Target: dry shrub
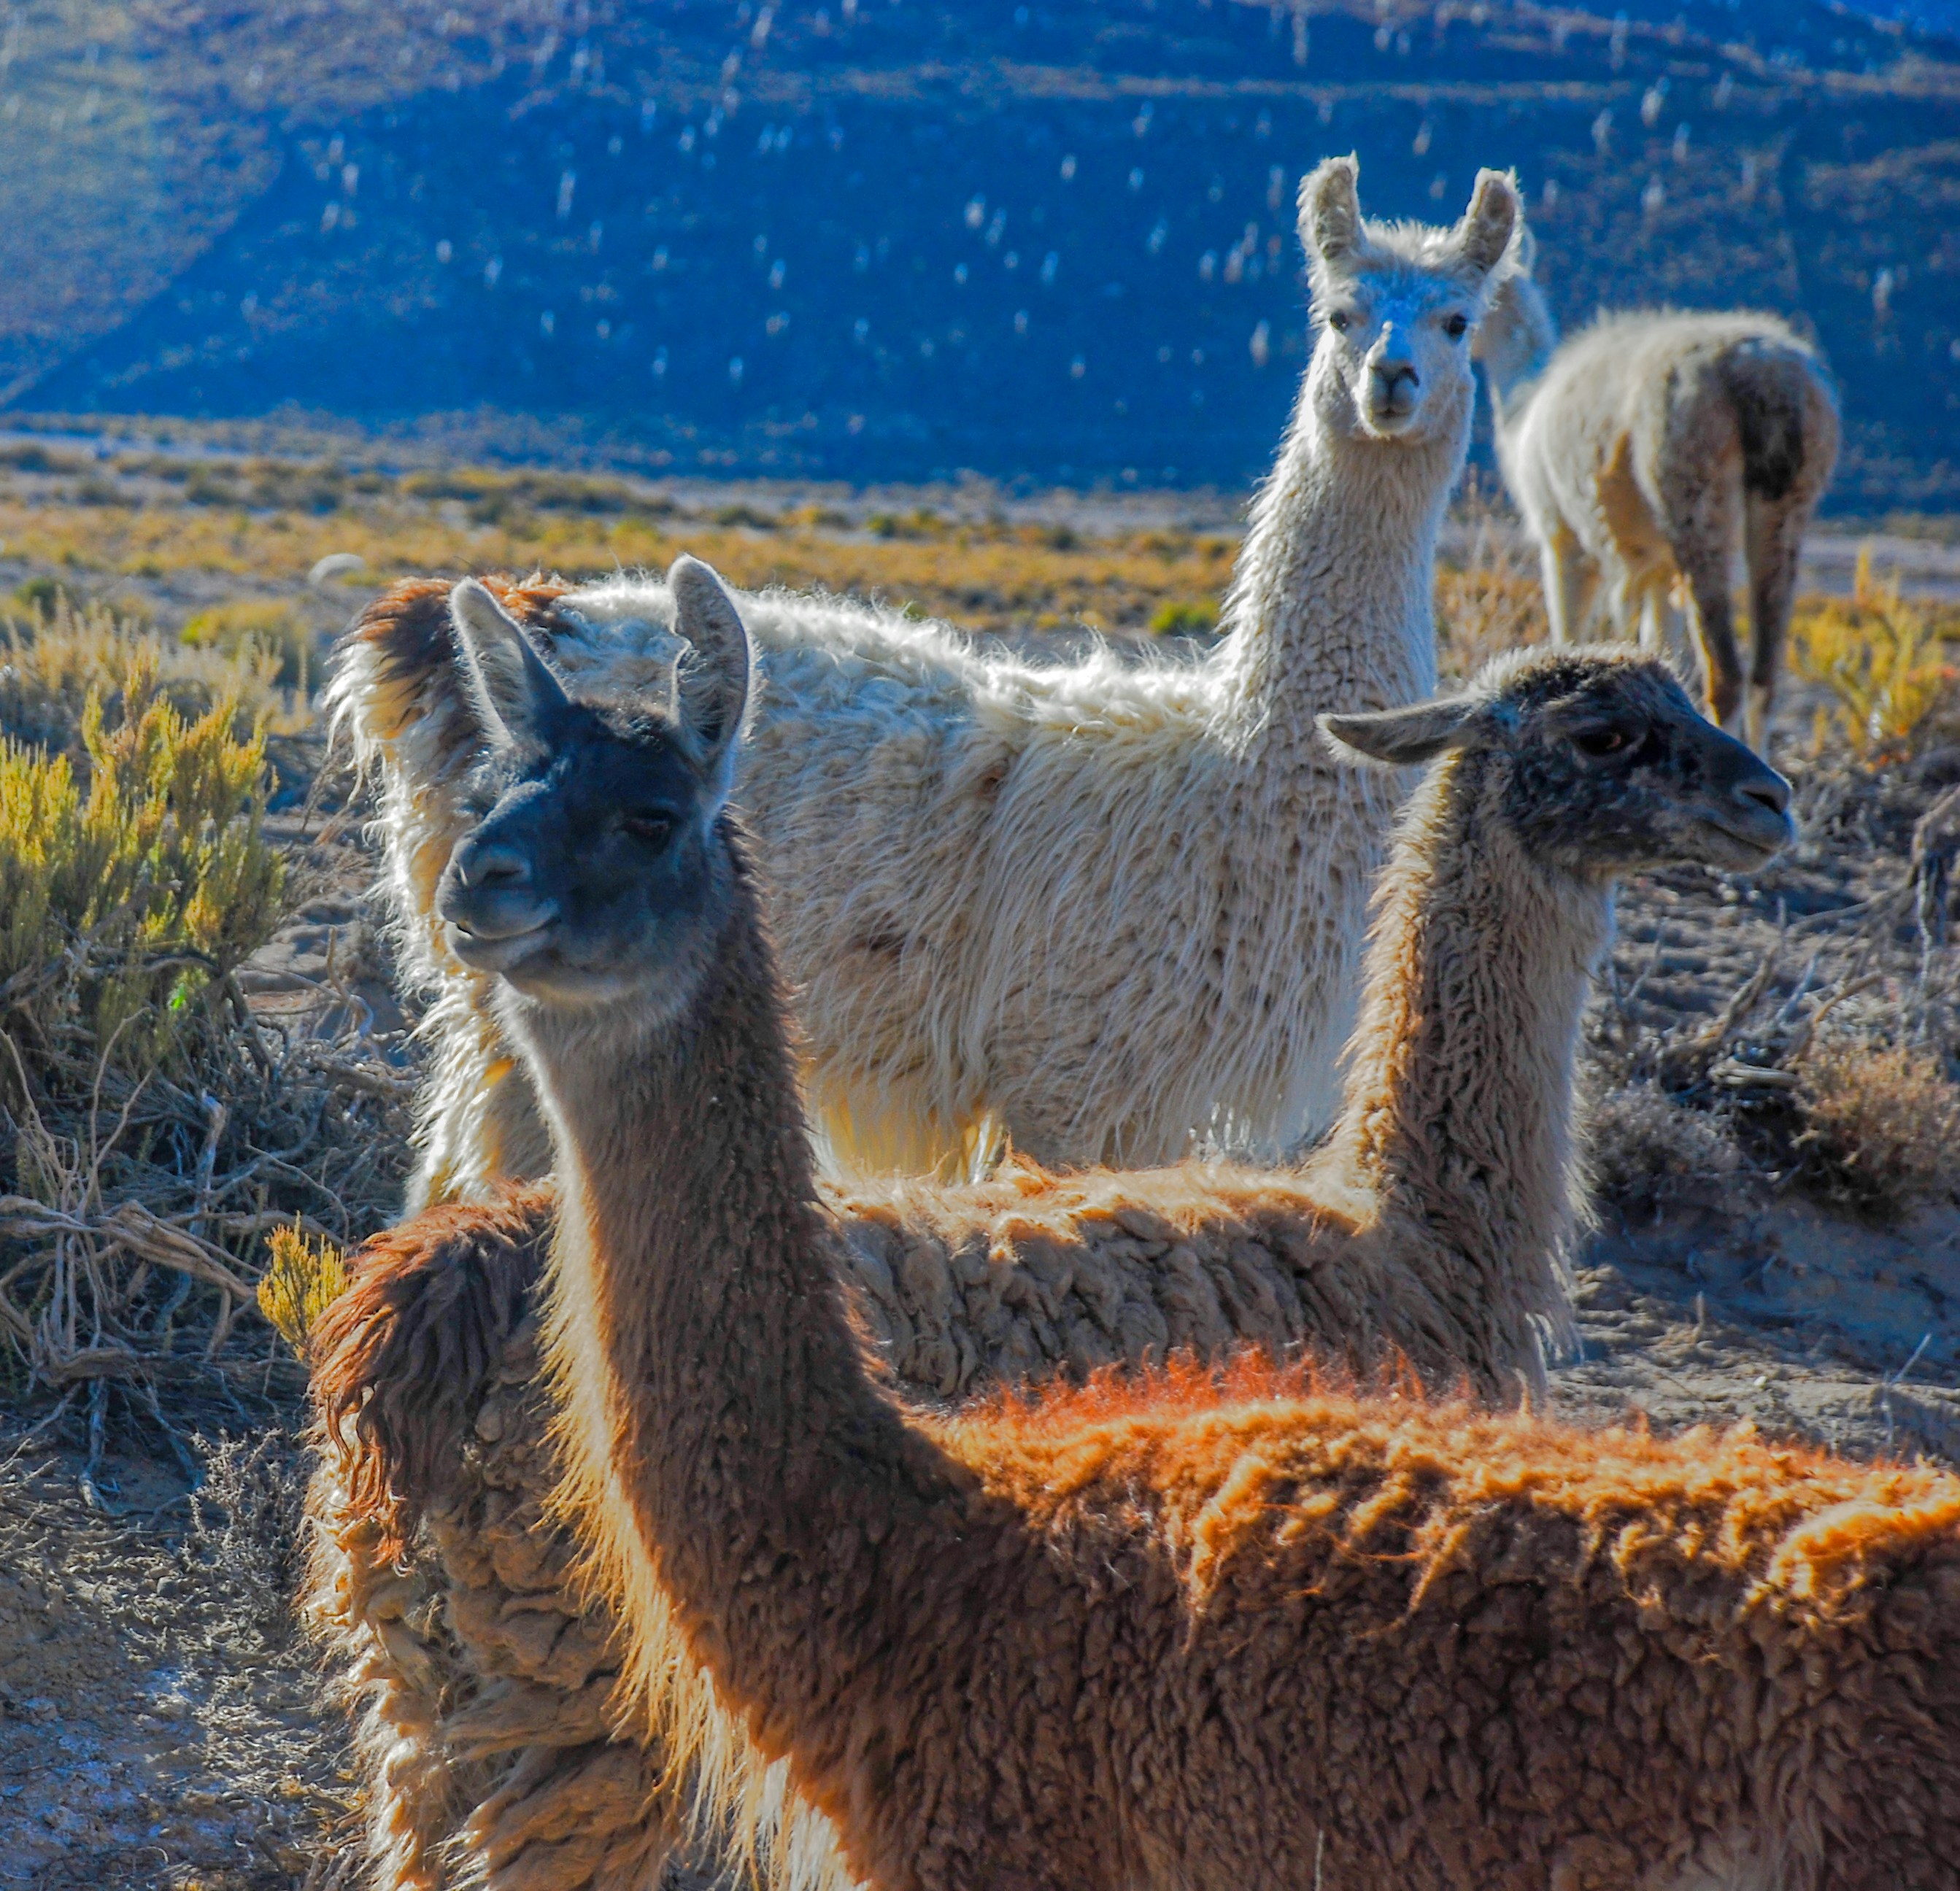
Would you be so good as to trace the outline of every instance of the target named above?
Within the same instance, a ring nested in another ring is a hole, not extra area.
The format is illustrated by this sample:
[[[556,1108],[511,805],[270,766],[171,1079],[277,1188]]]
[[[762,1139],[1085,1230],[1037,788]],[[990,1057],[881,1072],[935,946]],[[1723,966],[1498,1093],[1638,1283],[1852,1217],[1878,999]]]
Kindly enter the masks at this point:
[[[77,729],[81,757],[0,739],[0,1375],[30,1378],[71,1399],[86,1392],[93,1465],[119,1405],[139,1425],[161,1385],[218,1384],[254,1397],[298,1374],[272,1333],[249,1317],[268,1237],[280,1228],[347,1243],[387,1219],[400,1184],[412,1079],[355,1020],[366,1013],[343,992],[323,988],[316,1006],[255,1017],[234,974],[288,916],[286,863],[262,825],[270,781],[261,725],[221,691],[201,713],[183,713],[160,680],[170,647],[103,623],[82,626],[127,659],[110,713],[94,682],[58,717]],[[214,676],[237,675],[237,666],[212,655]]]
[[[1960,1093],[1937,1053],[1920,1043],[1882,1044],[1847,1031],[1825,1035],[1807,1048],[1796,1063],[1806,1127],[1798,1139],[1806,1182],[1815,1191],[1874,1219],[1892,1221],[1930,1202],[1953,1198],[1960,1184]]]
[[[124,687],[132,674],[143,679],[147,693],[162,698],[187,718],[202,717],[222,700],[233,702],[241,729],[262,720],[276,725],[288,708],[278,689],[278,662],[255,649],[224,651],[166,643],[147,627],[98,603],[79,605],[59,593],[45,607],[0,622],[0,733],[83,758],[81,714],[91,695],[98,699],[112,722],[125,719]]]
[[[309,694],[318,668],[319,656],[314,631],[291,603],[278,599],[240,599],[220,604],[190,618],[180,631],[181,643],[192,650],[215,652],[257,672],[268,673],[278,688]]]
[[[1640,1082],[1608,1092],[1596,1100],[1589,1113],[1587,1166],[1598,1198],[1624,1215],[1646,1215],[1685,1206],[1732,1207],[1754,1185],[1729,1125],[1721,1114],[1685,1107],[1651,1082]]]
[[[269,1261],[256,1292],[259,1310],[301,1360],[307,1359],[310,1335],[319,1317],[346,1288],[349,1280],[341,1251],[329,1241],[310,1239],[298,1225],[275,1229],[269,1241]]]
[[[1549,633],[1535,555],[1492,501],[1473,485],[1462,504],[1470,532],[1468,553],[1461,564],[1440,561],[1434,584],[1440,669],[1444,675],[1461,679],[1474,675],[1494,655],[1545,640]]]
[[[1957,676],[1934,615],[1901,596],[1897,579],[1882,586],[1873,575],[1869,546],[1859,555],[1853,598],[1805,601],[1794,625],[1790,659],[1799,675],[1827,689],[1834,699],[1834,716],[1819,710],[1815,743],[1821,751],[1828,726],[1833,721],[1857,755],[1875,757],[1910,752],[1917,733],[1952,703]]]
[[[192,1447],[202,1460],[202,1479],[189,1495],[190,1524],[181,1553],[187,1562],[202,1568],[214,1592],[228,1598],[234,1627],[248,1629],[268,1648],[277,1650],[288,1641],[292,1625],[291,1600],[302,1570],[304,1495],[309,1457],[294,1441],[276,1430],[253,1438],[199,1435]]]

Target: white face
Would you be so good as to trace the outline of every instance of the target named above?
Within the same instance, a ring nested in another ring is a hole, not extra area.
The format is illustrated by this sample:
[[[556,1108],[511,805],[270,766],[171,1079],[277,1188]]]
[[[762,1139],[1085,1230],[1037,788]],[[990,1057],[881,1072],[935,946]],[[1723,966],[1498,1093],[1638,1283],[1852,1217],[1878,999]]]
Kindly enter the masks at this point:
[[[1479,311],[1475,292],[1439,276],[1390,268],[1338,277],[1313,311],[1321,332],[1314,366],[1345,389],[1358,431],[1379,439],[1422,439],[1452,434],[1465,424],[1475,393],[1469,347]]]

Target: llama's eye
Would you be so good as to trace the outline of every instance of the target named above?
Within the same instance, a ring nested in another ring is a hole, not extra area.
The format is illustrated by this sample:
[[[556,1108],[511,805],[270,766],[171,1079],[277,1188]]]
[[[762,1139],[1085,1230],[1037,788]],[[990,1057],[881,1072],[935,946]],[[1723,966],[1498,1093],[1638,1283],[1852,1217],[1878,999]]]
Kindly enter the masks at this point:
[[[619,823],[623,831],[636,841],[655,849],[663,848],[671,839],[675,828],[673,816],[657,810],[647,810],[622,815]]]
[[[1468,323],[1467,316],[1460,313],[1452,313],[1445,321],[1444,326],[1446,335],[1452,339],[1460,339],[1467,332]]]
[[[1601,728],[1578,732],[1573,738],[1576,745],[1586,755],[1602,759],[1621,752],[1629,745],[1630,738],[1624,730],[1617,728]]]
[[[1330,314],[1328,319],[1329,327],[1338,333],[1345,334],[1351,326],[1353,317],[1346,312],[1337,310]]]

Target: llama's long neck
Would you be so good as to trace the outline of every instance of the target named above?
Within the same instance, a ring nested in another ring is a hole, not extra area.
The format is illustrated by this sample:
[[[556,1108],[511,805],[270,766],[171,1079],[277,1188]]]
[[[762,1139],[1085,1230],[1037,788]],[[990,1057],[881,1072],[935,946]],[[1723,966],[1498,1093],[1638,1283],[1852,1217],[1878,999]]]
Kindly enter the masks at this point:
[[[1479,329],[1477,350],[1484,368],[1500,442],[1517,426],[1535,388],[1558,343],[1558,329],[1542,293],[1527,276],[1514,275],[1504,283]]]
[[[1362,1019],[1351,1044],[1342,1116],[1313,1168],[1387,1218],[1418,1222],[1441,1264],[1459,1278],[1465,1264],[1480,1276],[1493,1306],[1542,1305],[1575,1210],[1571,1132],[1577,1034],[1591,971],[1611,933],[1611,888],[1541,868],[1527,857],[1500,807],[1488,774],[1474,755],[1453,758],[1433,771],[1405,806],[1381,888],[1367,967]]]
[[[843,1309],[815,1196],[781,996],[746,864],[738,858],[736,907],[692,1015],[679,1030],[635,1032],[613,1008],[584,1023],[518,1005],[507,1011],[552,1120],[561,1207],[547,1346],[560,1394],[571,1499],[632,1632],[673,1619],[765,1753],[789,1750],[788,1729],[814,1724],[851,1617],[849,1546],[926,1539],[952,1490],[937,1454],[908,1432],[870,1385]],[[642,1670],[673,1660],[673,1648],[641,1648]],[[816,1784],[838,1763],[817,1755]]]
[[[1353,423],[1351,405],[1325,363],[1316,362],[1306,377],[1275,467],[1257,498],[1225,612],[1228,635],[1217,658],[1242,739],[1270,761],[1275,752],[1323,761],[1313,722],[1319,710],[1395,707],[1432,694],[1437,678],[1433,596],[1435,545],[1446,506],[1468,451],[1468,419],[1437,438],[1389,441],[1363,436]]]

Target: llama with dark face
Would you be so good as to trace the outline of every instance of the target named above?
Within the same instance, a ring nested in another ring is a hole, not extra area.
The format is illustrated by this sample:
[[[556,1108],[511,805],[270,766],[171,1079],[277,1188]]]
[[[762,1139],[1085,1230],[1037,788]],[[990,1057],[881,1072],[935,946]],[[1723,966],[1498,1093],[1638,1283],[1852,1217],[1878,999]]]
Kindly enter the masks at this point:
[[[396,1891],[479,1883],[488,1891],[606,1891],[642,1880],[684,1834],[694,1780],[667,1761],[673,1738],[609,1737],[621,1638],[606,1600],[570,1581],[574,1550],[548,1501],[558,1462],[535,1351],[539,1272],[554,1232],[555,1196],[540,1186],[488,1201],[431,1208],[353,1257],[354,1285],[313,1336],[323,1460],[309,1502],[315,1546],[307,1611],[342,1692],[355,1705],[374,1882]],[[834,1265],[904,1393],[940,1401],[1110,1365],[1300,1349],[1366,1375],[1395,1361],[1433,1384],[1502,1403],[1544,1390],[1541,1346],[1570,1320],[1558,1256],[1574,1212],[1563,1136],[1529,1130],[1564,1111],[1561,1089],[1526,1117],[1502,1188],[1480,1203],[1481,1236],[1429,1238],[1402,1216],[1375,1212],[1328,1174],[1193,1162],[1157,1170],[1045,1173],[1021,1162],[981,1184],[829,1180],[821,1191]],[[583,872],[609,888],[633,880],[638,849],[657,843],[656,865],[671,873],[666,814],[632,815],[615,754],[594,750],[553,764],[567,790],[539,833],[546,878],[490,838],[460,857],[459,875],[477,887],[485,957],[504,930],[523,940]],[[755,1757],[703,1704],[696,1726],[720,1728],[711,1778],[738,1780],[768,1804]],[[603,688],[586,704],[617,749],[650,712]],[[704,611],[721,596],[700,567],[681,567],[674,586]],[[1380,1094],[1418,1117],[1440,1089],[1408,1095],[1391,1074]],[[504,781],[495,768],[471,790],[476,817]],[[1420,1007],[1390,1024],[1391,1037],[1421,1031]],[[523,644],[502,653],[523,672],[542,666]],[[1402,1057],[1392,1045],[1373,1054],[1378,1076]],[[682,673],[684,693],[707,682],[700,663]]]
[[[829,1259],[754,872],[722,795],[748,664],[739,620],[696,567],[677,586],[704,656],[701,720],[603,716],[566,694],[484,593],[461,592],[457,614],[497,734],[474,790],[485,812],[440,891],[456,949],[499,977],[498,1009],[545,1101],[562,1197],[548,1321],[573,1509],[628,1639],[644,1700],[682,1741],[700,1724],[679,1698],[698,1686],[838,1832],[849,1869],[877,1886],[1357,1884],[1389,1870],[1411,1890],[1947,1886],[1960,1831],[1960,1479],[1701,1436],[1678,1444],[1329,1393],[1300,1372],[1185,1373],[940,1418],[905,1406],[867,1369]],[[1668,860],[1758,865],[1788,837],[1787,785],[1698,716],[1665,670],[1640,659],[1566,651],[1498,664],[1462,699],[1330,721],[1335,738],[1383,761],[1427,766],[1389,870],[1341,1129],[1315,1168],[1329,1192],[1330,1240],[1375,1225],[1470,1246],[1534,1213],[1504,1199],[1507,1164],[1554,1149],[1586,969],[1603,939],[1615,876]],[[600,822],[650,850],[644,871],[622,879],[587,831]]]
[[[1256,502],[1214,650],[1044,660],[983,647],[949,628],[823,597],[768,591],[740,600],[759,663],[740,791],[778,897],[775,920],[804,1031],[807,1094],[844,1171],[949,1174],[981,1168],[1001,1139],[1044,1165],[1152,1166],[1210,1145],[1267,1159],[1328,1125],[1338,1099],[1338,1054],[1352,1023],[1369,893],[1405,780],[1335,766],[1315,730],[1319,711],[1408,703],[1434,687],[1434,538],[1466,454],[1475,393],[1469,338],[1510,264],[1517,202],[1510,180],[1487,170],[1453,228],[1385,224],[1361,216],[1354,160],[1329,159],[1303,182],[1299,218],[1312,283],[1316,342],[1277,462]],[[389,874],[408,971],[436,997],[424,1031],[434,1048],[412,1204],[479,1193],[499,1178],[536,1176],[549,1160],[544,1124],[491,1015],[487,980],[450,952],[432,909],[435,885],[468,818],[457,797],[482,733],[456,682],[445,585],[418,580],[377,600],[345,643],[333,695],[383,783]],[[591,584],[498,586],[565,675],[631,697],[671,661],[675,596],[657,577],[625,574]]]

